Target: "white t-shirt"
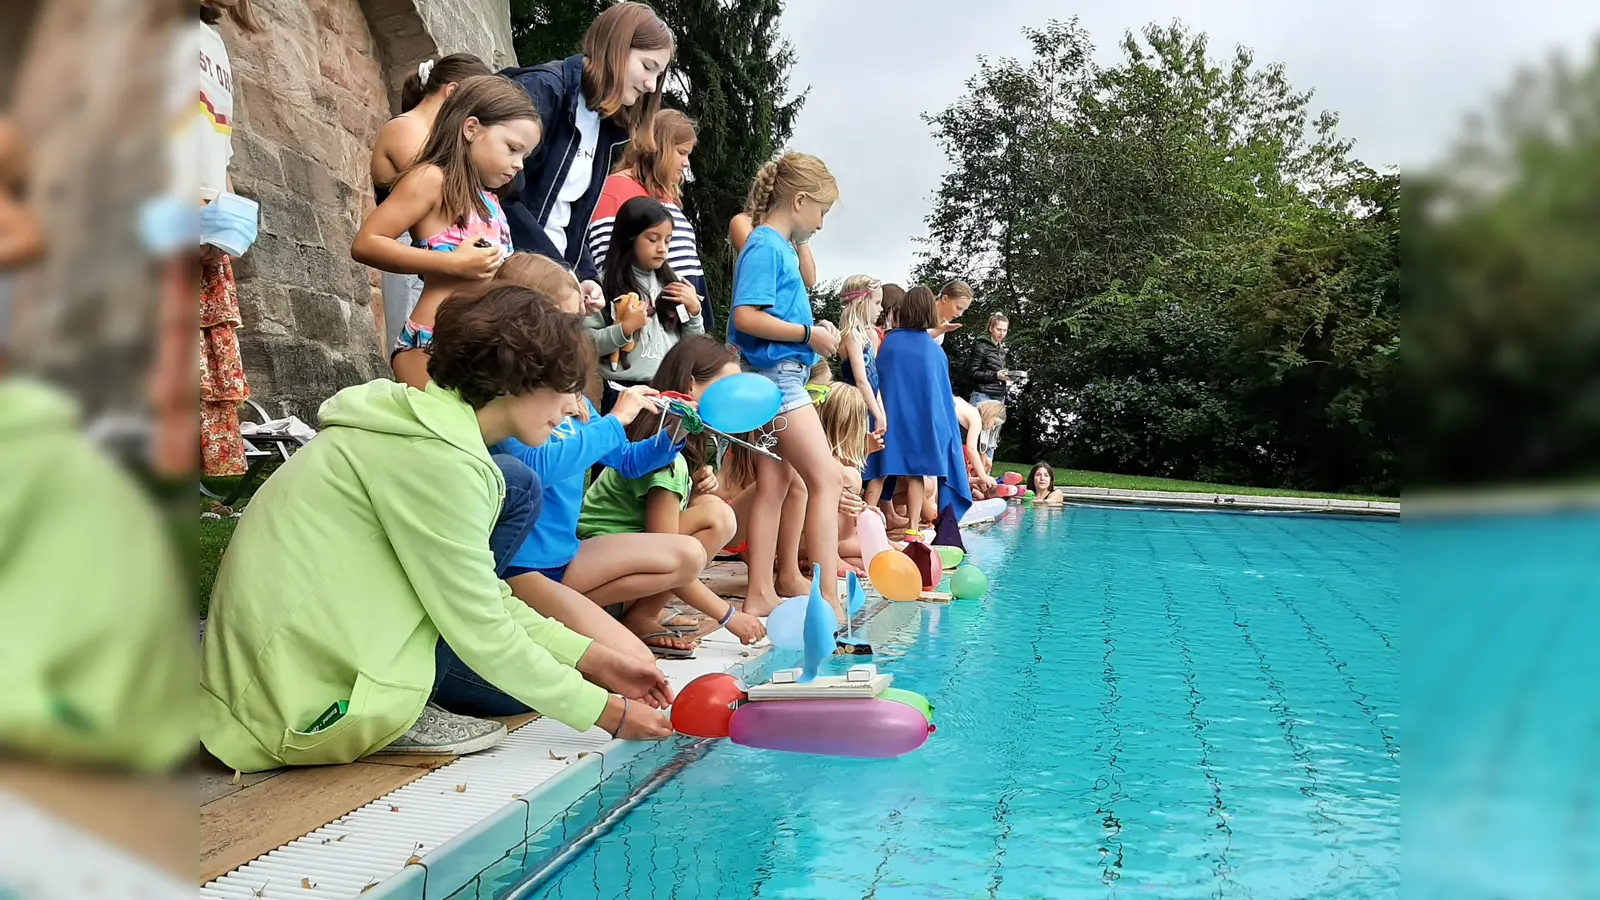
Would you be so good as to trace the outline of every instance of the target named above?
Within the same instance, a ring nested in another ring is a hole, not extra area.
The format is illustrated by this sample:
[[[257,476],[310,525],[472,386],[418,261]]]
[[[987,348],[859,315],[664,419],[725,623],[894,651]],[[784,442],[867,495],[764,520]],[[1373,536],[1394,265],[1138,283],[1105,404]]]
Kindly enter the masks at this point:
[[[568,240],[566,229],[571,219],[572,205],[584,195],[592,181],[600,128],[600,116],[589,109],[580,91],[576,113],[576,123],[580,137],[578,152],[571,163],[565,180],[560,188],[545,225],[546,234],[561,253],[566,255]]]
[[[234,119],[234,86],[230,60],[221,35],[215,27],[196,21],[192,40],[179,42],[185,53],[198,51],[199,92],[198,99],[186,120],[187,124],[178,137],[178,153],[182,158],[178,170],[189,174],[198,187],[200,199],[209,202],[226,190],[228,169],[233,151],[231,141]],[[192,56],[188,65],[193,66],[196,62]]]

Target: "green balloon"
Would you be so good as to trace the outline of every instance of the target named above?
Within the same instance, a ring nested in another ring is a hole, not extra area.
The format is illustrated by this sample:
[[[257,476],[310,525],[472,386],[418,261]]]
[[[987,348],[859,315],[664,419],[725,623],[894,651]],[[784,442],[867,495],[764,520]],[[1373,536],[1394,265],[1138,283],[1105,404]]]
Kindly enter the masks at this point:
[[[941,559],[942,567],[947,569],[956,567],[963,561],[965,554],[963,550],[958,547],[939,545],[934,548],[938,553]]]
[[[987,592],[989,588],[989,582],[985,574],[976,566],[968,564],[960,566],[952,577],[950,586],[951,592],[956,598],[966,600],[973,600],[982,598]]]
[[[891,687],[886,689],[878,695],[878,699],[883,699],[902,703],[918,710],[931,722],[933,707],[926,697],[911,691]]]

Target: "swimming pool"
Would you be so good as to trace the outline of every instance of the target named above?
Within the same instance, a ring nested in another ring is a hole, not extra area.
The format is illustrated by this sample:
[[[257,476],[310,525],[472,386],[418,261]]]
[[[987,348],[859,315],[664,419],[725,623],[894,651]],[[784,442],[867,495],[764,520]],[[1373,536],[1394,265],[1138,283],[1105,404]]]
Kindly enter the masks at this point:
[[[868,625],[879,667],[934,702],[938,731],[920,751],[894,761],[862,761],[773,753],[721,742],[677,741],[631,778],[611,779],[558,825],[456,894],[460,898],[810,898],[1321,897],[1362,898],[1399,896],[1400,781],[1398,523],[1393,521],[1079,507],[1014,514],[967,542],[995,585],[987,600],[946,605],[888,604]]]

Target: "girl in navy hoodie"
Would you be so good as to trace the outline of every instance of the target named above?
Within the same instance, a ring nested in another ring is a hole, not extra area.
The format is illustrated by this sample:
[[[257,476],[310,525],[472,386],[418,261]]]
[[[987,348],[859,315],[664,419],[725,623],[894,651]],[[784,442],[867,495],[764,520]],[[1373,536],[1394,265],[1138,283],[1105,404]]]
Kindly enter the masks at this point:
[[[605,183],[629,141],[652,143],[649,125],[661,104],[661,88],[676,45],[671,31],[648,5],[625,1],[610,7],[595,19],[585,36],[581,55],[536,66],[508,69],[502,73],[520,85],[532,98],[541,115],[544,140],[527,161],[524,173],[510,186],[505,206],[515,247],[553,258],[578,273],[588,311],[599,310],[604,303],[597,270],[585,236]]]

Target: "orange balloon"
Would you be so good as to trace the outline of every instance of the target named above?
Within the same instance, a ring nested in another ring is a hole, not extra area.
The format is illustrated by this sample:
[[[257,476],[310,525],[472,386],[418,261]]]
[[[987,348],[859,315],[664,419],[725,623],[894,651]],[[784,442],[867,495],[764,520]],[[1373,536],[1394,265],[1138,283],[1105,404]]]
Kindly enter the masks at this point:
[[[869,577],[872,584],[884,597],[892,601],[912,601],[918,599],[922,590],[922,576],[916,564],[902,551],[890,549],[874,555],[869,567]]]
[[[723,738],[728,736],[730,724],[735,708],[747,698],[744,685],[734,676],[724,673],[711,673],[694,679],[680,691],[672,707],[671,721],[675,731],[689,736],[705,738]]]

